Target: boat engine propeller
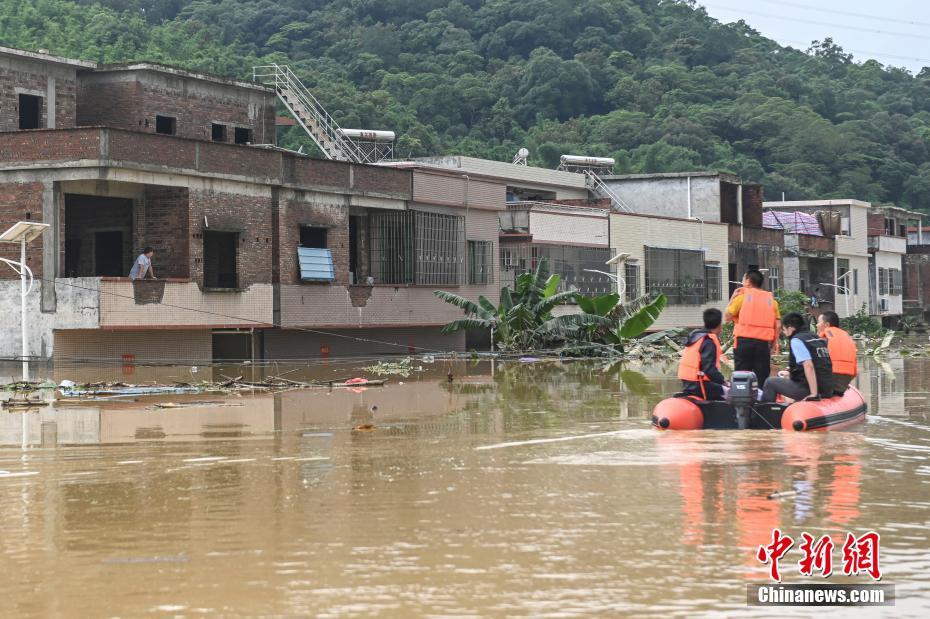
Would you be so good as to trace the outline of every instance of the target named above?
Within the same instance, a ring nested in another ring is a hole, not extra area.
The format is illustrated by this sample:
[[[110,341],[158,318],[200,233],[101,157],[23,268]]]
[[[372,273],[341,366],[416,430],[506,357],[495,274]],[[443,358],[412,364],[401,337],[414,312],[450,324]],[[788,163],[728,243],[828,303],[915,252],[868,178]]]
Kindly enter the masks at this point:
[[[734,371],[731,377],[729,394],[727,399],[736,411],[736,416],[737,424],[739,429],[748,429],[750,420],[751,408],[757,401],[756,395],[757,389],[757,378],[754,372],[748,371]]]

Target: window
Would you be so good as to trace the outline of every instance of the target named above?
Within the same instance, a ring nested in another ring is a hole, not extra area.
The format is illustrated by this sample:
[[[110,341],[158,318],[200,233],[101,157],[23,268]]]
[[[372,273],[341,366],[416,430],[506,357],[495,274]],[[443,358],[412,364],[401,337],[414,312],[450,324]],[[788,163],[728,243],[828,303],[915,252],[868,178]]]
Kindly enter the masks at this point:
[[[300,231],[299,246],[307,248],[327,248],[327,229],[323,227],[316,227],[314,226],[300,225]]]
[[[227,142],[227,129],[226,125],[214,123],[211,126],[211,133],[212,141],[217,142]]]
[[[493,242],[487,241],[468,241],[468,282],[471,284],[487,284],[492,283],[493,279],[491,268],[493,258],[492,254],[493,250]]]
[[[222,289],[232,289],[238,287],[237,259],[238,232],[204,231],[203,236],[203,288]]]
[[[906,238],[907,236],[907,227],[905,224],[901,224],[900,223],[899,228],[898,236],[902,238]]]
[[[42,97],[20,93],[18,98],[19,104],[19,129],[36,129],[40,127],[40,120],[42,104]]]
[[[849,259],[836,259],[837,271],[837,283],[840,287],[851,288],[852,284],[849,280],[851,276],[846,277],[849,272]],[[844,294],[842,288],[836,290],[841,294]]]
[[[891,218],[885,218],[884,221],[885,235],[890,236],[895,236],[896,225],[895,224],[895,220]]]
[[[155,127],[156,133],[168,135],[176,135],[176,119],[173,117],[156,115]]]
[[[302,281],[334,281],[335,277],[333,260],[331,250],[326,248],[304,247],[298,247],[298,261],[300,273],[300,277]]]
[[[234,140],[236,144],[247,144],[252,142],[252,130],[248,128],[236,127],[234,133]]]
[[[627,261],[624,265],[624,273],[626,292],[625,296],[627,301],[632,301],[641,296],[640,287],[640,267],[637,261]]]
[[[889,286],[890,290],[889,294],[894,295],[901,295],[903,291],[902,271],[897,269],[888,269],[889,277]]]
[[[889,285],[887,273],[887,269],[883,268],[878,268],[878,282],[879,294],[882,295],[888,294]]]
[[[851,236],[851,232],[850,217],[841,217],[840,231],[840,235],[847,236]]]
[[[665,294],[670,305],[700,305],[704,303],[706,294],[703,251],[698,250],[670,249],[647,247],[645,274],[647,295]]]
[[[415,250],[416,254],[415,273],[415,280],[418,285],[457,285],[462,283],[464,278],[464,217],[425,212],[415,211]]]
[[[718,265],[705,265],[705,284],[706,286],[705,301],[716,301],[721,300],[721,267]]]
[[[774,266],[770,266],[768,274],[769,290],[773,292],[778,291],[780,284],[780,276],[779,267]]]
[[[852,282],[851,284],[854,296],[859,294],[859,282],[858,269],[853,269],[853,275],[851,276]]]
[[[375,283],[433,285],[460,285],[464,279],[465,242],[464,237],[464,217],[417,211],[373,211],[369,218],[371,269]]]

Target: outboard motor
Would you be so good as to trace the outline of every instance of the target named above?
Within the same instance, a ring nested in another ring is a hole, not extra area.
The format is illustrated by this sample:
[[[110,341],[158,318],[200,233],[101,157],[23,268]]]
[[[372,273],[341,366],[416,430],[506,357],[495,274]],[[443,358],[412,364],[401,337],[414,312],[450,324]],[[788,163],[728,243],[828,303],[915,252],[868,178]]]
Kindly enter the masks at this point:
[[[737,423],[739,429],[748,429],[749,425],[751,407],[756,403],[757,382],[757,378],[754,372],[748,371],[734,371],[731,377],[728,399],[730,403],[736,410]]]

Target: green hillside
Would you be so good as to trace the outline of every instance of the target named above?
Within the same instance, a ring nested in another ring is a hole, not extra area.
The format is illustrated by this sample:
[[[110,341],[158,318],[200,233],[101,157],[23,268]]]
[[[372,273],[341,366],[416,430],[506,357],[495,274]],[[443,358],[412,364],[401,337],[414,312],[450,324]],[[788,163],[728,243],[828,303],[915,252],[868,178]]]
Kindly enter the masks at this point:
[[[562,153],[614,156],[622,173],[726,169],[766,185],[767,199],[849,197],[930,209],[930,67],[917,75],[873,61],[859,62],[827,39],[806,52],[780,46],[744,24],[722,25],[692,3],[649,0],[193,0],[103,0],[99,2],[52,0],[0,0],[0,43],[102,61],[147,59],[248,78],[252,65],[268,60],[292,65],[342,126],[395,130],[398,156],[455,153],[509,160],[522,145],[530,149],[532,164],[554,166]],[[283,139],[292,147],[304,138],[293,129]]]

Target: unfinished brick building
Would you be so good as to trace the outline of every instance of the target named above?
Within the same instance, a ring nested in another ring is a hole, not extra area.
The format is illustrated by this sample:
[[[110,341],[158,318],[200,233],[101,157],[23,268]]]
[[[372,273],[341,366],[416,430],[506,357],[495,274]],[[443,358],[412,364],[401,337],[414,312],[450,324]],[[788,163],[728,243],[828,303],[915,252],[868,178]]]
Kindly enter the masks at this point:
[[[464,348],[464,334],[440,335],[440,327],[462,313],[434,297],[433,290],[447,287],[467,296],[497,297],[496,253],[497,213],[506,201],[504,185],[420,166],[384,167],[313,159],[274,147],[275,91],[264,86],[143,63],[110,67],[0,47],[0,231],[21,220],[47,222],[52,228],[29,246],[28,261],[38,282],[28,301],[33,313],[29,346],[32,356],[64,362],[78,360],[201,362],[217,359],[272,359]],[[126,277],[137,253],[146,245],[153,246],[156,281],[133,282]],[[19,307],[17,274],[0,270],[0,310],[11,316]],[[19,354],[19,330],[9,329],[0,334],[0,353],[9,358]],[[16,248],[0,246],[0,255],[16,259]]]

